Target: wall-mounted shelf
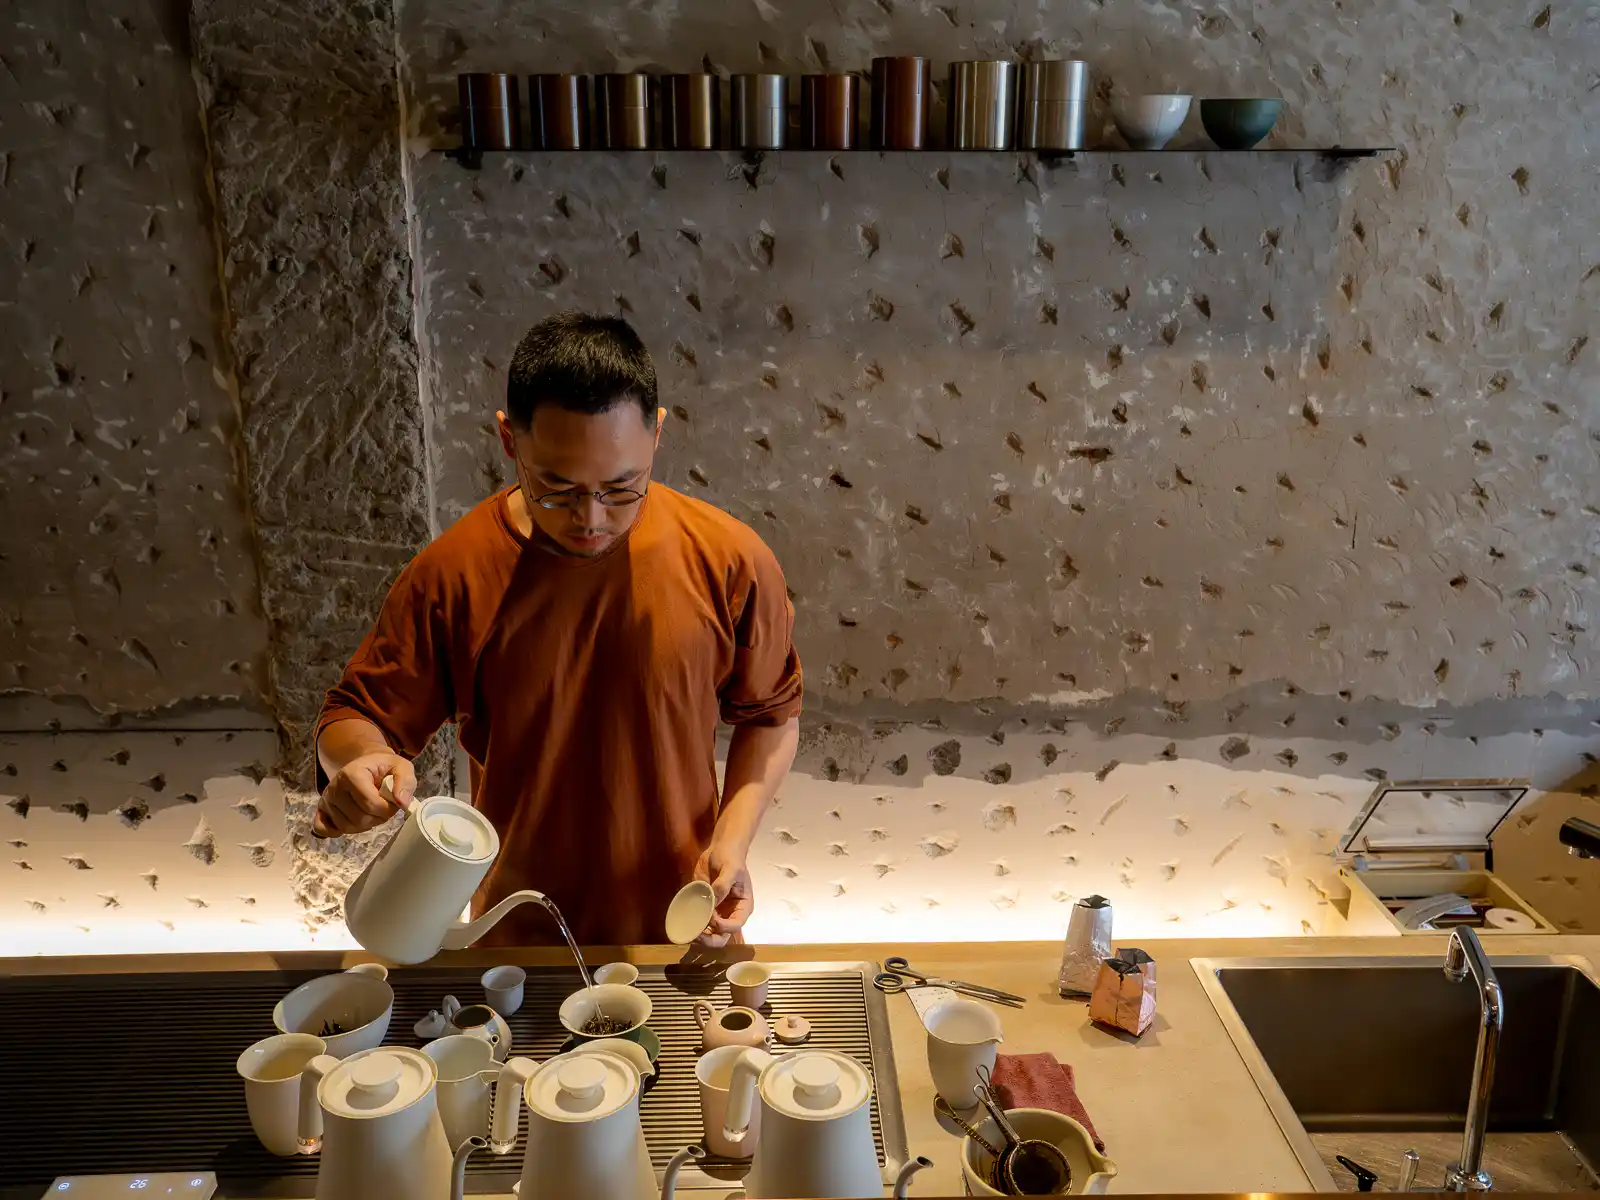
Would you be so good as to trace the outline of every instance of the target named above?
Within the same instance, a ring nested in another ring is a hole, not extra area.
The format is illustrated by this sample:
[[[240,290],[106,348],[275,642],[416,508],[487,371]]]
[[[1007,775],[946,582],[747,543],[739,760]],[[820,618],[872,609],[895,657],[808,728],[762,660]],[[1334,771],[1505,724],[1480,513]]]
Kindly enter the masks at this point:
[[[945,155],[965,157],[1011,155],[1027,156],[1047,165],[1081,157],[1180,156],[1220,155],[1230,157],[1269,156],[1310,156],[1336,169],[1342,169],[1357,160],[1379,157],[1397,152],[1395,147],[1264,147],[1247,150],[1226,150],[1208,146],[1192,146],[1151,151],[1109,147],[1059,151],[1007,150],[950,150],[892,151],[865,149],[839,151],[787,148],[780,150],[679,150],[657,149],[605,151],[582,151],[488,150],[463,147],[433,149],[468,170],[479,170],[486,155],[611,153],[693,155],[738,154],[748,163],[759,163],[768,155],[801,154],[805,155],[856,156],[871,154]]]

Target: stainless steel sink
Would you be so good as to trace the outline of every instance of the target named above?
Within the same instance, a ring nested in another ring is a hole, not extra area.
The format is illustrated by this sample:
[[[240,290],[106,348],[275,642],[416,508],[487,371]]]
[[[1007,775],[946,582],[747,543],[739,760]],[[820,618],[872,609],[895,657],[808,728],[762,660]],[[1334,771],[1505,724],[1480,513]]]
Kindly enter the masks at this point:
[[[1464,1124],[1479,1022],[1478,994],[1445,978],[1439,958],[1191,959],[1204,988],[1303,1167],[1317,1190],[1353,1190],[1354,1179],[1333,1176],[1327,1165],[1340,1152],[1380,1171],[1386,1185],[1394,1186],[1400,1153],[1414,1143],[1424,1154],[1418,1185],[1437,1185]],[[1600,1182],[1600,984],[1590,963],[1571,956],[1494,958],[1504,997],[1505,1019],[1489,1113],[1487,1166],[1499,1190],[1593,1190]]]

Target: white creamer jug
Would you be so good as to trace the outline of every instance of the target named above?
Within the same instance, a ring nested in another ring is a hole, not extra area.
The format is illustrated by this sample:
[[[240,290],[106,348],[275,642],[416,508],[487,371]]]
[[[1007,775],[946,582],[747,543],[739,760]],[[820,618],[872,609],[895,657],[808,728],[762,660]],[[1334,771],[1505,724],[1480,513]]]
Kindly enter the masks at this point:
[[[512,893],[468,925],[459,918],[499,853],[499,838],[491,822],[469,804],[444,795],[413,802],[398,832],[367,865],[345,895],[345,920],[351,934],[368,952],[397,964],[424,963],[442,949],[463,949],[484,935],[511,910],[528,902],[554,908],[543,894],[529,889]]]

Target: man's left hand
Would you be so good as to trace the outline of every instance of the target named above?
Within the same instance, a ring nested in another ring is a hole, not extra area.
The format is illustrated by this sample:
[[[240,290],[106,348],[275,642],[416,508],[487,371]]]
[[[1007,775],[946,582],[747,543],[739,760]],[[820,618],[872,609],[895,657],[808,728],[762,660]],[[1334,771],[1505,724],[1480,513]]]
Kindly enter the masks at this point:
[[[711,922],[697,940],[697,944],[710,948],[720,948],[726,945],[747,921],[753,909],[753,886],[745,858],[725,852],[714,845],[701,854],[694,869],[694,879],[711,882],[715,899],[715,910]]]

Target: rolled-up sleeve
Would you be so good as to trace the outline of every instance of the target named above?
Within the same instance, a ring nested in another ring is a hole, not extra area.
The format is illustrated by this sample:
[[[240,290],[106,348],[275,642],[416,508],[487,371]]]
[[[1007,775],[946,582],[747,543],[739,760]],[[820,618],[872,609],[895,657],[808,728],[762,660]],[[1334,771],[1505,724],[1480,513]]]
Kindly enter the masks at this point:
[[[377,620],[337,682],[327,693],[317,725],[318,738],[327,726],[342,719],[361,718],[377,726],[393,749],[414,758],[454,712],[446,633],[447,620],[441,595],[429,582],[430,573],[420,559],[407,566],[388,593]],[[328,784],[319,762],[316,767],[319,790]]]
[[[733,597],[735,647],[732,668],[719,691],[720,718],[726,724],[781,725],[801,712],[803,691],[801,666],[793,641],[793,612],[782,572],[770,550],[758,541],[742,596]]]

